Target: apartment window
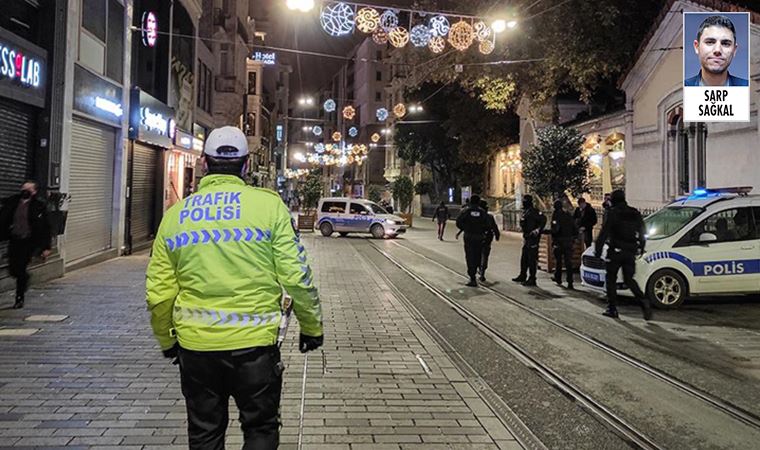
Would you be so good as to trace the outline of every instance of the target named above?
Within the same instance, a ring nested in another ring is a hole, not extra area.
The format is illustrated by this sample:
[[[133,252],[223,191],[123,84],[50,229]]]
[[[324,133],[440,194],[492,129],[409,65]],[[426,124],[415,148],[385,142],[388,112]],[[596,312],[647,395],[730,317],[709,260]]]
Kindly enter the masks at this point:
[[[199,69],[198,80],[197,105],[198,107],[207,112],[211,113],[212,91],[213,75],[210,69],[203,62],[199,61],[198,64]]]
[[[125,28],[124,19],[124,7],[116,0],[82,0],[82,10],[79,53],[79,61],[99,74],[104,75],[118,82],[123,82],[124,33]]]
[[[255,72],[249,72],[248,75],[248,94],[251,95],[256,95],[257,89],[257,73]]]
[[[376,71],[376,81],[382,81],[382,72],[380,71]]]
[[[378,91],[376,91],[375,96],[375,101],[378,102],[382,102],[382,93]]]

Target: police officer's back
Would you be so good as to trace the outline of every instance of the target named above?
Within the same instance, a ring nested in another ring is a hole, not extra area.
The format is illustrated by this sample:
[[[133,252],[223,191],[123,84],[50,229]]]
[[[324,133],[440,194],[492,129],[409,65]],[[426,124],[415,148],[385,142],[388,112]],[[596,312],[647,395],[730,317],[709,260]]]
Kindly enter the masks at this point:
[[[477,286],[476,277],[477,270],[480,264],[484,236],[489,224],[487,212],[480,207],[480,197],[474,194],[470,199],[469,206],[462,210],[457,218],[456,223],[457,227],[464,232],[464,244],[468,275],[470,279],[468,286]]]
[[[282,382],[282,365],[276,344],[281,316],[282,288],[286,289],[291,296],[301,330],[300,345],[302,352],[321,346],[323,332],[320,302],[304,249],[292,226],[290,212],[275,192],[248,186],[239,176],[244,171],[248,152],[246,138],[238,128],[225,127],[212,131],[206,142],[203,157],[210,173],[202,179],[197,193],[182,200],[167,211],[157,233],[147,274],[147,301],[154,333],[165,356],[179,358],[183,394],[187,403],[189,444],[191,449],[223,448],[229,397],[234,396],[239,409],[246,448],[275,449],[279,442],[279,407]]]
[[[519,282],[526,286],[535,286],[536,282],[538,255],[538,249],[542,231],[546,224],[546,216],[534,207],[532,195],[525,195],[523,199],[523,213],[520,221],[523,237],[523,246],[521,255],[520,274],[511,281]]]
[[[557,200],[554,204],[554,210],[551,219],[551,226],[550,230],[552,238],[552,245],[556,264],[555,268],[554,281],[561,285],[562,268],[564,264],[566,271],[566,277],[569,288],[573,289],[573,274],[572,259],[573,247],[577,234],[577,228],[573,216],[564,209],[563,201]]]

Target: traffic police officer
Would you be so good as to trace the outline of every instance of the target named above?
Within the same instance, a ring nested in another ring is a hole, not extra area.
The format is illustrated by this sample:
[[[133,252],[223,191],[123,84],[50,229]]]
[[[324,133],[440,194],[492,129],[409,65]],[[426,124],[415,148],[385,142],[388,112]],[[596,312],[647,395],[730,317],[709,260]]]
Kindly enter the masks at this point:
[[[523,214],[520,223],[523,235],[523,243],[520,268],[520,273],[517,277],[512,279],[512,281],[522,283],[523,286],[536,286],[536,280],[538,256],[541,233],[546,224],[546,219],[545,215],[534,207],[533,203],[533,199],[531,195],[525,195],[523,199]]]
[[[551,228],[552,244],[555,261],[555,271],[553,279],[558,285],[562,285],[562,268],[564,264],[566,272],[566,277],[569,289],[573,289],[573,276],[572,257],[574,244],[577,233],[577,229],[572,215],[564,209],[562,200],[556,200],[554,203],[554,210],[551,220]]]
[[[462,211],[457,218],[456,224],[459,229],[464,232],[464,244],[467,269],[467,273],[470,279],[466,285],[473,287],[477,286],[476,276],[478,268],[481,263],[483,243],[486,230],[488,226],[487,212],[480,207],[480,197],[474,194],[470,199],[469,206]]]
[[[488,225],[487,226],[484,235],[480,268],[480,277],[479,279],[482,283],[486,281],[485,275],[488,265],[493,240],[499,241],[500,237],[500,232],[496,223],[494,216],[488,212],[488,205],[486,201],[482,200],[480,203],[482,209],[486,212]]]
[[[166,212],[156,236],[147,273],[147,300],[153,331],[165,357],[178,357],[182,391],[187,403],[189,449],[223,449],[228,419],[229,396],[235,399],[244,436],[244,449],[276,449],[279,444],[279,411],[283,367],[276,342],[281,315],[280,306],[284,288],[292,297],[301,332],[299,346],[302,353],[322,346],[323,333],[321,305],[304,248],[293,229],[288,209],[275,192],[248,186],[240,177],[247,167],[248,148],[245,135],[236,127],[224,127],[211,132],[205,145],[203,160],[208,174],[201,180],[198,192],[180,201]]]
[[[624,191],[618,190],[612,192],[610,200],[611,205],[605,222],[595,244],[594,253],[597,258],[601,257],[604,244],[608,244],[606,259],[606,289],[608,300],[608,307],[602,314],[612,318],[619,318],[617,307],[617,283],[618,273],[621,268],[625,284],[630,289],[641,304],[645,320],[651,320],[652,313],[649,300],[639,287],[633,277],[635,273],[635,260],[636,256],[643,253],[645,248],[645,229],[643,220],[639,211],[627,205]]]

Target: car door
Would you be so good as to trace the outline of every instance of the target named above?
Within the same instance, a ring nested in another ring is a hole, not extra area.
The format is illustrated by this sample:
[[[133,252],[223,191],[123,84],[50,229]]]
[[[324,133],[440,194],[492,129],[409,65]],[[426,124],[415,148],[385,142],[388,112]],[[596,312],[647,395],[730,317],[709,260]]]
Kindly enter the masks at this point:
[[[355,202],[350,202],[349,214],[352,231],[359,232],[369,232],[370,227],[373,217],[371,211],[363,205]]]
[[[670,257],[679,261],[688,267],[693,278],[690,288],[693,293],[705,294],[714,293],[742,293],[756,291],[758,286],[757,278],[759,269],[758,264],[758,252],[760,252],[751,207],[738,207],[722,210],[714,213],[702,220],[688,231],[678,242],[670,253]],[[706,237],[714,240],[709,241],[702,240]]]

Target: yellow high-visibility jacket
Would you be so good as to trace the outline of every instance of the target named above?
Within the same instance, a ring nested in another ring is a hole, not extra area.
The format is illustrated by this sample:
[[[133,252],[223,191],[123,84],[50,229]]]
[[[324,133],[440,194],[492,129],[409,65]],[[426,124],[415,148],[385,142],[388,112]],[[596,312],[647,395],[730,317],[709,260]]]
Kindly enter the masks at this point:
[[[147,300],[153,331],[162,350],[169,349],[178,341],[183,348],[199,351],[233,350],[275,344],[281,318],[282,287],[293,297],[293,307],[303,334],[311,336],[323,335],[321,306],[305,250],[293,228],[290,213],[278,195],[270,190],[249,187],[239,177],[227,175],[208,175],[201,180],[199,191],[175,204],[164,216],[154,242],[146,279]]]

